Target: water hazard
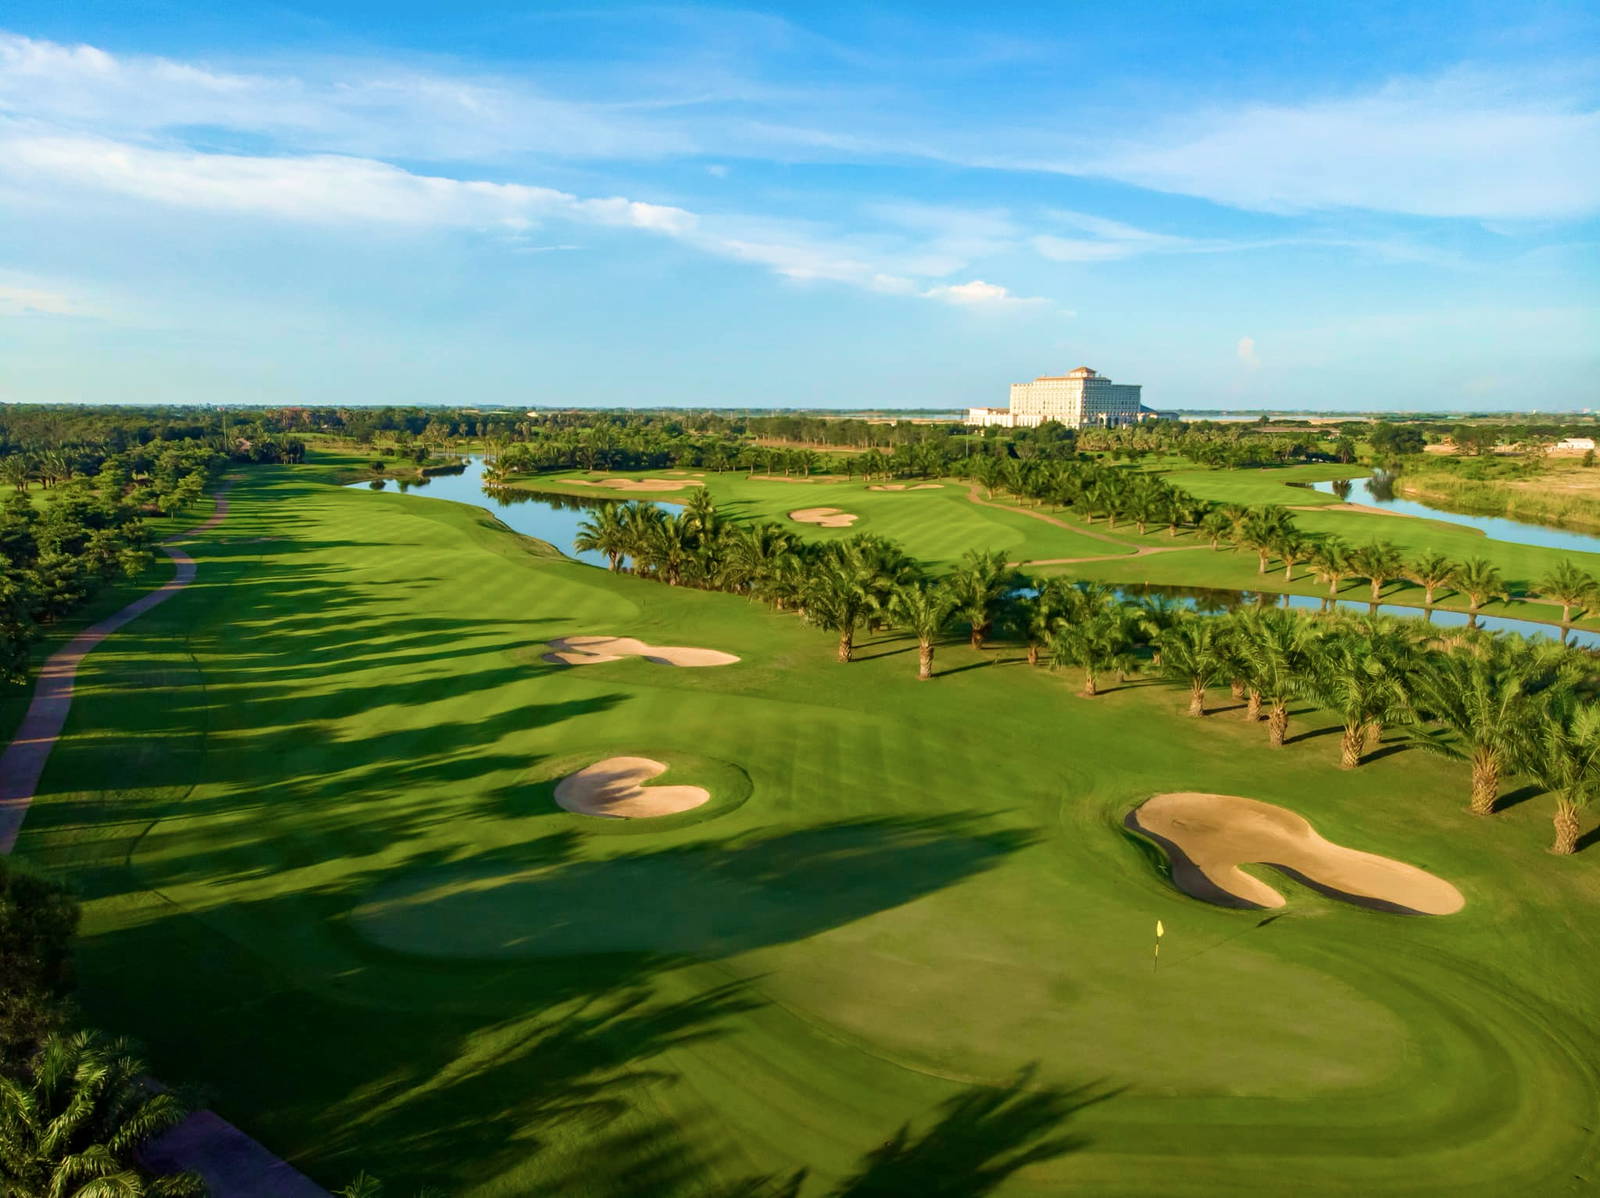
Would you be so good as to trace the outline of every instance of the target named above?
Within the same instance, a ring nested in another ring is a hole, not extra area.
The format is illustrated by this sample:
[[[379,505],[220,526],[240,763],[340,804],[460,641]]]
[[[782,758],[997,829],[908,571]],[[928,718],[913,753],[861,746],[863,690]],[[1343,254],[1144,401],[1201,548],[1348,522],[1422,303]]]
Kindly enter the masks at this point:
[[[1394,490],[1395,476],[1379,472],[1368,478],[1306,484],[1310,489],[1335,496],[1343,501],[1371,505],[1404,514],[1419,516],[1478,529],[1494,540],[1565,550],[1600,553],[1600,536],[1581,533],[1499,517],[1476,516],[1439,509],[1419,500],[1399,497]]]
[[[395,490],[469,504],[489,512],[514,531],[547,542],[574,559],[602,567],[607,564],[603,553],[577,551],[573,544],[581,523],[598,507],[614,500],[505,489],[486,490],[483,484],[483,462],[467,458],[459,470],[429,475],[420,480],[382,479],[348,484],[348,490]],[[676,508],[682,505],[658,503],[659,507]]]

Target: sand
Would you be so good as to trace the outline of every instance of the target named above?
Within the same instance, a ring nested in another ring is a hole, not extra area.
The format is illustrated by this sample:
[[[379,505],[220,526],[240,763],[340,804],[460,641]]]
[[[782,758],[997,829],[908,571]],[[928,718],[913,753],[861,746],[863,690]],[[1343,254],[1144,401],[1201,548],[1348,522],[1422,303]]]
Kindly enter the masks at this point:
[[[637,492],[654,493],[680,491],[686,487],[704,487],[704,482],[692,479],[676,479],[654,478],[638,479],[609,478],[600,480],[565,479],[559,481],[574,485],[605,488],[623,492]]]
[[[1379,506],[1348,502],[1338,502],[1333,504],[1313,505],[1294,505],[1291,510],[1314,512],[1337,511],[1411,518],[1421,518],[1416,513],[1400,512]]]
[[[563,778],[556,786],[554,796],[558,805],[573,813],[608,818],[630,819],[659,817],[695,808],[707,802],[711,796],[705,788],[684,785],[645,787],[644,783],[666,771],[667,766],[650,758],[623,756],[605,759]]]
[[[942,489],[942,484],[922,483],[909,486],[905,484],[881,484],[869,485],[867,489],[871,491],[886,492],[895,492],[911,490],[919,490]]]
[[[1286,902],[1276,890],[1237,868],[1244,863],[1268,864],[1323,892],[1357,904],[1398,913],[1442,915],[1461,910],[1465,898],[1452,884],[1413,865],[1331,843],[1318,834],[1307,820],[1286,808],[1244,797],[1194,792],[1175,792],[1153,796],[1129,814],[1128,824],[1152,836],[1167,850],[1175,884],[1189,895],[1226,906],[1278,908]]]
[[[592,635],[556,638],[550,641],[551,652],[544,654],[544,660],[553,664],[586,665],[621,660],[626,657],[637,656],[656,664],[684,667],[704,667],[730,665],[741,659],[733,654],[702,648],[651,645],[636,638]]]
[[[790,519],[799,522],[812,524],[828,528],[842,528],[851,526],[860,516],[830,507],[820,507],[795,510],[788,513]]]

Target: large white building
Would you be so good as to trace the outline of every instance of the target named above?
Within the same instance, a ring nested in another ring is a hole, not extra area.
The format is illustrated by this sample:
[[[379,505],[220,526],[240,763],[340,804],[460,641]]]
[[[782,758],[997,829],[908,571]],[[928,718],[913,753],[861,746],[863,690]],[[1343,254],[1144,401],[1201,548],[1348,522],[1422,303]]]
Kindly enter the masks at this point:
[[[1087,366],[1081,366],[1061,376],[1042,376],[1030,382],[1011,384],[1009,408],[970,408],[967,423],[980,427],[1032,427],[1053,419],[1069,428],[1110,427],[1136,423],[1150,413],[1141,406],[1141,385],[1116,384]]]

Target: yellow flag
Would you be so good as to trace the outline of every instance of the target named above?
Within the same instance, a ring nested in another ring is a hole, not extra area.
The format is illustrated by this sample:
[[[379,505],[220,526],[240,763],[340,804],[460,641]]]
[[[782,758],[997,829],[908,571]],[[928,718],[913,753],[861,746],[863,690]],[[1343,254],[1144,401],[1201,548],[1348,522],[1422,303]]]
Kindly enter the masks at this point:
[[[1158,919],[1156,926],[1156,934],[1158,938],[1162,937],[1164,934],[1164,928],[1161,920]]]

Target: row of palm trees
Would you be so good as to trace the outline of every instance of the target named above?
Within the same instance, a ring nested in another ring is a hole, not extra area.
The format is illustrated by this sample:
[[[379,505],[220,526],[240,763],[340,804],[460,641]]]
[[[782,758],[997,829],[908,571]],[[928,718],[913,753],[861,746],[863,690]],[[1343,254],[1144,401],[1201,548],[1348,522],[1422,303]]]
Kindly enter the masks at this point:
[[[1082,669],[1084,696],[1094,696],[1099,675],[1136,668],[1146,656],[1159,675],[1188,689],[1188,715],[1204,716],[1208,689],[1227,683],[1247,721],[1265,720],[1269,746],[1286,744],[1292,704],[1306,700],[1340,718],[1339,765],[1350,770],[1362,764],[1387,729],[1402,728],[1408,743],[1471,765],[1470,809],[1485,816],[1495,811],[1504,777],[1520,772],[1556,796],[1554,853],[1572,853],[1579,837],[1579,812],[1600,790],[1600,710],[1591,699],[1595,676],[1588,658],[1555,644],[1470,632],[1444,640],[1428,627],[1379,617],[1311,616],[1279,609],[1253,609],[1212,617],[1158,603],[1128,604],[1103,587],[1051,580],[1017,602],[1031,654],[1046,637],[1052,664]]]
[[[1190,715],[1205,715],[1207,690],[1225,682],[1240,701],[1245,719],[1265,722],[1269,746],[1287,743],[1292,705],[1307,700],[1341,718],[1340,766],[1358,768],[1386,729],[1401,727],[1412,744],[1471,763],[1471,809],[1487,815],[1498,801],[1502,777],[1524,773],[1558,794],[1556,853],[1575,850],[1579,811],[1600,784],[1600,722],[1587,698],[1593,677],[1585,656],[1558,646],[1468,631],[1446,639],[1430,626],[1372,616],[1318,616],[1263,608],[1210,618],[1160,597],[1131,602],[1102,584],[1026,579],[994,552],[971,551],[946,575],[937,578],[890,540],[864,534],[820,544],[803,540],[779,524],[726,522],[703,492],[673,515],[647,503],[607,503],[581,526],[577,547],[606,554],[613,570],[631,561],[634,573],[667,583],[733,591],[787,609],[837,636],[837,659],[849,663],[862,630],[900,629],[917,639],[919,679],[932,679],[937,647],[958,623],[976,650],[1000,630],[1025,644],[1028,663],[1081,670],[1083,696],[1094,697],[1103,677],[1147,668],[1188,688]],[[1593,746],[1595,767],[1573,765]]]

